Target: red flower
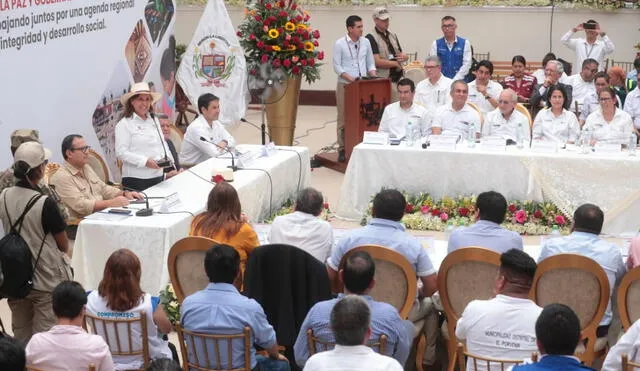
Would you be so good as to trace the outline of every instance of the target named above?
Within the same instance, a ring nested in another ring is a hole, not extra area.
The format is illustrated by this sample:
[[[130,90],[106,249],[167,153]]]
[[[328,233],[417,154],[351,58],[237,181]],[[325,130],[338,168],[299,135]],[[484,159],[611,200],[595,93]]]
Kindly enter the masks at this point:
[[[250,34],[249,39],[253,41],[257,38],[256,37],[254,34]]]
[[[318,41],[314,40],[313,42],[314,46],[318,47],[319,45]]]
[[[255,18],[256,21],[260,22],[262,21],[262,17],[260,15],[256,15]]]
[[[284,8],[286,4],[285,3],[285,2],[281,0],[279,3],[280,8]]]
[[[302,43],[298,43],[297,48],[298,49],[302,50],[303,48],[304,50],[304,44]]]
[[[264,50],[265,48],[265,51],[269,52],[273,50],[271,45],[265,45]]]
[[[267,18],[270,22],[274,22],[277,21],[277,18],[274,16],[270,16]]]
[[[281,66],[281,61],[277,58],[272,61],[272,66],[277,68]]]
[[[307,61],[306,59],[302,59],[300,62],[302,66],[307,66]]]
[[[286,48],[291,44],[287,41],[284,41],[283,43],[283,47]]]
[[[282,63],[284,67],[289,68],[291,65],[291,61],[289,59],[285,59]]]
[[[516,212],[517,208],[515,204],[510,204],[508,207],[508,211],[512,213]]]
[[[282,27],[278,27],[280,28],[277,28],[277,31],[280,33],[278,34],[282,34],[284,33],[284,29]]]
[[[263,24],[263,25],[268,27],[269,25],[270,27],[270,19],[269,21],[268,19],[264,21]],[[265,31],[266,33],[266,30]]]
[[[431,210],[431,212],[432,216],[439,216],[440,214],[440,209],[435,208]]]
[[[464,207],[460,207],[458,210],[459,215],[464,216],[468,216],[469,214],[469,209]]]
[[[287,17],[288,13],[285,11],[280,11],[278,14],[278,16],[282,18]]]
[[[298,28],[296,31],[296,33],[300,35],[304,34],[304,30],[302,28]]]
[[[265,7],[267,10],[271,10],[272,8],[272,7],[271,3],[267,3],[265,6]]]
[[[324,58],[324,52],[322,51],[320,51],[317,56],[318,60],[323,60]]]
[[[219,174],[216,175],[212,177],[212,182],[217,183],[215,184],[220,183],[225,181],[225,180],[223,176]]]
[[[257,75],[257,70],[255,69],[251,69],[249,73],[252,75]]]
[[[323,204],[323,208],[325,209],[329,209],[329,203],[325,202]]]
[[[304,21],[308,21],[310,18],[309,14],[308,16],[307,14],[303,19]]]
[[[414,208],[414,206],[412,204],[408,203],[405,208],[405,213],[412,213]]]
[[[313,33],[312,32],[314,38],[320,38],[320,35],[319,30],[314,30]]]
[[[261,63],[263,63],[263,64],[267,62],[269,58],[267,55],[262,55],[261,59]]]
[[[309,39],[309,35],[310,36],[308,31],[304,31],[303,34],[304,39]]]
[[[515,217],[516,222],[520,224],[524,224],[525,223],[527,218],[527,212],[521,209],[516,212]]]
[[[543,213],[539,210],[536,210],[533,215],[535,218],[539,219],[543,217]]]
[[[242,32],[241,31],[237,31],[236,35],[239,37],[242,37]]]
[[[447,221],[449,217],[447,213],[444,212],[440,214],[440,219],[443,221]]]
[[[258,41],[256,45],[258,49],[260,49],[264,48],[265,45],[263,41],[261,40],[259,41]]]
[[[301,22],[303,19],[304,18],[300,15],[297,15],[295,18],[295,19],[297,22]]]
[[[314,66],[315,64],[315,60],[313,58],[309,58],[308,61],[308,65],[310,66]]]
[[[566,220],[565,219],[562,215],[558,215],[555,217],[555,221],[558,225],[562,226],[566,224]]]
[[[421,213],[424,214],[428,214],[430,210],[430,207],[425,205],[420,208]]]
[[[297,75],[298,74],[300,73],[300,68],[298,66],[294,66],[292,69],[292,73]]]
[[[295,10],[297,8],[297,4],[296,3],[292,3],[290,8],[293,10]]]
[[[293,36],[291,40],[293,44],[298,44],[300,41],[299,37],[297,36]]]

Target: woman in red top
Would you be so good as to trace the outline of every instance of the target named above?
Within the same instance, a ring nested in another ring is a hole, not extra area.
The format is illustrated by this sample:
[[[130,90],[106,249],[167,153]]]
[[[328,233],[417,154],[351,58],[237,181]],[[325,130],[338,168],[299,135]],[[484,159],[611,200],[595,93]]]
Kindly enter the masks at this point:
[[[518,97],[518,102],[523,103],[528,103],[533,90],[537,83],[536,78],[532,75],[525,72],[526,66],[526,61],[524,57],[520,55],[517,55],[512,58],[512,74],[505,78],[503,83],[504,89],[509,88],[515,91]]]

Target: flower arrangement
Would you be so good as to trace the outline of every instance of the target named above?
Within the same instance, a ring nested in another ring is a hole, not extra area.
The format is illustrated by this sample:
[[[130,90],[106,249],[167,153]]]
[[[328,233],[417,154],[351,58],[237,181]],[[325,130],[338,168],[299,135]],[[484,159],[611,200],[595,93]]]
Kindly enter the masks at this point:
[[[324,52],[317,49],[319,45],[320,32],[311,28],[309,21],[310,17],[309,13],[300,8],[295,0],[280,0],[274,1],[260,0],[245,9],[245,20],[240,24],[237,34],[244,49],[249,74],[256,75],[260,65],[269,63],[273,67],[282,69],[290,76],[303,75],[309,84],[320,78],[319,61],[324,59]]]
[[[175,293],[171,283],[168,283],[164,290],[161,290],[159,295],[160,303],[163,307],[167,315],[170,322],[175,325],[175,324],[180,323],[180,309],[181,307],[175,295]]]

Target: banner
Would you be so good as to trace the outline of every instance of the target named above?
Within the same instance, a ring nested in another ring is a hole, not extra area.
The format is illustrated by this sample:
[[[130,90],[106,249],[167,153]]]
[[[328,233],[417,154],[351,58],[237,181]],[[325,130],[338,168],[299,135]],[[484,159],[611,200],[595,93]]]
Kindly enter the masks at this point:
[[[220,120],[224,125],[229,125],[243,117],[250,99],[246,82],[247,78],[246,64],[243,50],[238,41],[235,30],[224,4],[223,0],[209,0],[191,41],[182,58],[178,72],[177,81],[183,89],[194,107],[197,107],[197,101],[199,96],[205,93],[211,93],[220,98]]]
[[[111,170],[112,179],[119,179],[114,150],[114,128],[122,111],[119,98],[133,82],[144,81],[153,82],[156,90],[163,93],[163,98],[156,108],[173,115],[173,95],[175,79],[175,40],[172,36],[175,22],[175,3],[170,0],[0,0],[0,70],[2,74],[2,87],[0,91],[0,139],[0,168],[8,168],[12,163],[9,136],[13,130],[24,128],[37,129],[44,145],[52,150],[56,162],[62,162],[60,147],[63,138],[69,134],[79,134],[85,137],[90,146],[104,157]]]

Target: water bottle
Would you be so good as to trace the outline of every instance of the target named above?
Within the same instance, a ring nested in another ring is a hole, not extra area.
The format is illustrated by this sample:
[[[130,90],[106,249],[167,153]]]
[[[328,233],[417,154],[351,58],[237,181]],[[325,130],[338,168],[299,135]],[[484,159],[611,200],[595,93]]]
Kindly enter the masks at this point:
[[[555,237],[560,237],[561,235],[560,231],[559,230],[559,226],[555,224],[552,226],[552,230],[550,236],[550,237],[554,238]]]
[[[469,148],[471,148],[475,147],[476,127],[474,122],[470,122],[468,126],[467,139],[467,144]]]
[[[585,128],[582,133],[582,142],[581,140],[582,153],[585,154],[589,153],[591,149],[590,143],[591,139],[591,134],[589,130],[589,128]]]
[[[517,126],[516,133],[516,141],[517,147],[518,149],[522,149],[524,146],[523,130],[523,126],[521,122],[519,122]]]
[[[406,127],[405,139],[407,147],[413,147],[415,143],[414,142],[414,129],[412,123],[409,121]]]
[[[632,132],[629,137],[628,150],[629,156],[634,156],[636,155],[637,137],[635,133],[636,132]]]

